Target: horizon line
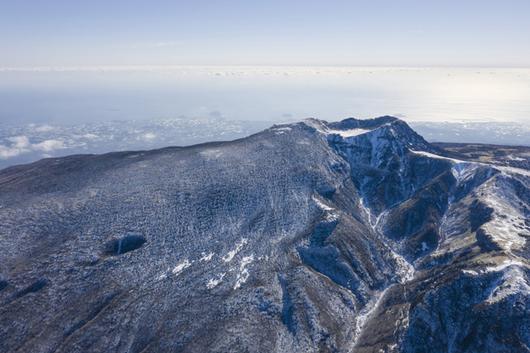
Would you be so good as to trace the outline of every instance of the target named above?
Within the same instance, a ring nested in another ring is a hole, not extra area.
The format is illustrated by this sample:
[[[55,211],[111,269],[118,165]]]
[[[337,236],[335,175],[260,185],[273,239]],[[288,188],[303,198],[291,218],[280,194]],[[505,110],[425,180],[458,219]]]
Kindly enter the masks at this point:
[[[63,65],[57,66],[53,65],[31,66],[8,66],[0,67],[0,72],[41,72],[94,71],[143,71],[160,70],[183,69],[249,69],[400,69],[404,70],[435,69],[471,69],[494,70],[529,70],[530,66],[480,66],[458,65],[454,66],[446,65],[398,65],[394,66],[382,65],[246,65],[190,65],[184,64],[152,65],[148,64],[136,65],[123,65]]]

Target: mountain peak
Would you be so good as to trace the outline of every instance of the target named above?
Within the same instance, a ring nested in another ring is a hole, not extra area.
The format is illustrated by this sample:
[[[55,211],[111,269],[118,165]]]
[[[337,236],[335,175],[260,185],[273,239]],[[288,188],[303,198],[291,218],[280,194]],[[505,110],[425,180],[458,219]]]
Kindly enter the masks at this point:
[[[382,126],[391,124],[397,121],[401,121],[398,118],[390,116],[382,116],[377,118],[367,119],[358,119],[351,117],[338,122],[329,123],[328,126],[340,130],[358,128],[367,129],[371,130]]]
[[[383,127],[398,125],[401,125],[406,127],[412,131],[412,129],[403,121],[395,117],[389,116],[382,116],[377,118],[367,119],[357,119],[352,117],[339,121],[333,122],[312,118],[305,119],[304,123],[314,128],[320,132],[327,134],[335,134],[344,137],[351,137],[367,133]]]
[[[438,152],[438,149],[430,145],[423,137],[418,134],[404,121],[392,116],[383,116],[371,119],[364,119],[348,118],[341,121],[333,122],[329,122],[312,118],[304,120],[304,123],[321,133],[327,135],[328,140],[332,143],[337,144],[364,144],[379,145],[384,141],[394,146],[394,148],[401,146],[399,149],[405,148],[433,152]]]

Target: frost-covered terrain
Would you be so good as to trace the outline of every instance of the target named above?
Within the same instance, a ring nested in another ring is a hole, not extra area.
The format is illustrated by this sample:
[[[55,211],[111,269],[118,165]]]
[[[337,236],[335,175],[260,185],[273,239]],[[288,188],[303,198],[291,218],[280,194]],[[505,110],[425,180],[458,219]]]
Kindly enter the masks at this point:
[[[298,123],[279,125],[240,140],[141,152],[127,152],[54,158],[0,170],[0,351],[37,352],[528,352],[530,345],[529,239],[530,235],[530,171],[522,167],[473,159],[468,155],[431,145],[402,121],[390,116],[369,120],[348,119],[334,123],[313,119]]]

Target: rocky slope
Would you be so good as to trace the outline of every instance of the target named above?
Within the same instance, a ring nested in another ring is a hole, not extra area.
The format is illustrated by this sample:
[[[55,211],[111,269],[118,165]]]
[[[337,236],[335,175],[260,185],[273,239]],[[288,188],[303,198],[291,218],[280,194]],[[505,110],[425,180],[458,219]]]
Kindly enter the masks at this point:
[[[529,283],[530,172],[525,169],[459,159],[430,144],[397,118],[384,117],[370,120],[348,119],[335,124],[312,119],[299,123],[277,126],[240,140],[150,151],[74,156],[46,160],[0,170],[0,352],[427,352],[526,352],[530,350],[530,288]]]

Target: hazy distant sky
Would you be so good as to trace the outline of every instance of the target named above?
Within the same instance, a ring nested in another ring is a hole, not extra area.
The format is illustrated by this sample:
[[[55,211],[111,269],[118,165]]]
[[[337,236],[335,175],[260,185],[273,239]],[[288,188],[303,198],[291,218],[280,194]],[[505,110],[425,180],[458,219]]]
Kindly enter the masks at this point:
[[[305,0],[229,1],[223,0],[155,1],[119,0],[0,0],[0,67],[100,65],[344,65],[421,66],[483,66],[530,67],[530,0],[449,0],[439,1],[385,0],[347,1],[327,0],[317,1]]]

